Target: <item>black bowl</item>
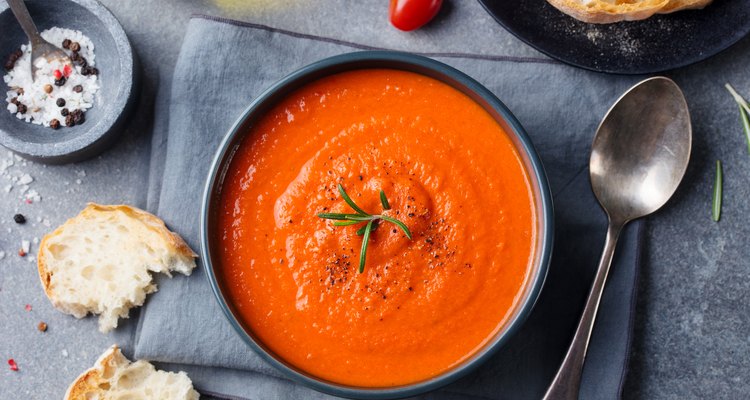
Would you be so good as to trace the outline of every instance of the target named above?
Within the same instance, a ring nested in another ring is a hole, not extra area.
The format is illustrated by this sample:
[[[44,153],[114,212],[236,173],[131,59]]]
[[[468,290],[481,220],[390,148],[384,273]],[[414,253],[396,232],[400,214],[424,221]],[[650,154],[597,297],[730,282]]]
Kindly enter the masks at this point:
[[[503,103],[481,84],[456,69],[434,60],[405,53],[381,51],[342,54],[307,66],[287,76],[253,100],[226,135],[213,162],[204,193],[201,220],[201,256],[210,285],[223,312],[241,338],[264,359],[292,379],[322,392],[345,397],[367,399],[387,399],[413,396],[439,388],[465,375],[491,357],[522,325],[530,313],[544,283],[552,250],[554,223],[552,200],[543,166],[529,138],[520,124]],[[505,326],[485,345],[465,361],[434,378],[397,387],[377,388],[354,387],[324,380],[296,368],[268,349],[238,317],[230,300],[224,294],[224,286],[221,279],[221,264],[216,257],[222,248],[215,242],[216,216],[224,178],[236,150],[252,125],[268,110],[293,91],[315,80],[341,72],[368,68],[385,68],[409,71],[431,77],[449,85],[473,99],[495,118],[512,140],[529,173],[537,211],[538,234],[532,270],[526,285],[519,297],[518,304]]]
[[[0,83],[3,88],[2,105],[0,112],[0,144],[19,155],[32,160],[47,163],[63,163],[80,161],[100,153],[115,141],[134,105],[137,74],[134,54],[125,32],[111,12],[95,0],[58,0],[54,1],[26,1],[26,5],[40,32],[46,29],[57,26],[80,31],[93,41],[97,67],[100,71],[99,78],[100,89],[96,94],[93,107],[86,112],[86,120],[84,124],[54,130],[18,119],[5,109],[6,103],[4,93],[7,89],[4,83]],[[0,24],[2,31],[0,38],[0,59],[5,60],[8,54],[29,41],[6,3],[2,2],[0,6]]]

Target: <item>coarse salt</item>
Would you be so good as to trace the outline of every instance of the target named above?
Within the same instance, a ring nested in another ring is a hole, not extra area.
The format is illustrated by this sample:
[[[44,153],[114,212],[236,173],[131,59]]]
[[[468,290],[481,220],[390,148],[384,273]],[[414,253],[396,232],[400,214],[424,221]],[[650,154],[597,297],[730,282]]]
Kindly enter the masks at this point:
[[[85,111],[93,106],[94,97],[99,88],[98,78],[96,74],[83,75],[83,66],[75,65],[71,70],[64,83],[60,86],[55,84],[55,71],[65,71],[65,64],[57,59],[49,63],[45,58],[41,57],[34,62],[37,67],[36,80],[32,79],[31,70],[31,48],[30,44],[21,45],[22,56],[15,62],[14,67],[2,78],[9,89],[6,93],[7,110],[20,119],[40,125],[49,126],[52,119],[64,124],[65,118],[61,112],[66,107],[71,112],[75,110]],[[79,53],[92,69],[95,64],[94,46],[92,41],[79,31],[54,27],[40,33],[43,38],[57,46],[61,46],[63,40],[68,39],[81,45]],[[56,103],[59,98],[65,100],[65,106],[60,108]],[[26,113],[21,113],[17,104],[25,105]],[[49,94],[44,90],[47,85],[52,86],[52,90]],[[78,92],[73,89],[79,85],[84,89]],[[71,56],[72,51],[64,50]]]

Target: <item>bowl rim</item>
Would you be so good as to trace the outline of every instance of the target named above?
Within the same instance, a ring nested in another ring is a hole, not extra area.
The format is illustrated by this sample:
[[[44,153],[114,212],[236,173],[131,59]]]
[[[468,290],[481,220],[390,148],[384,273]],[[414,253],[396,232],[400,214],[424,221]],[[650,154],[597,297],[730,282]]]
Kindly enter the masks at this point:
[[[31,160],[49,163],[55,163],[73,161],[78,161],[96,155],[87,153],[88,148],[94,147],[107,138],[122,122],[132,108],[132,99],[137,78],[137,67],[135,55],[130,41],[121,24],[106,6],[96,0],[67,0],[80,6],[89,12],[104,25],[107,31],[114,39],[117,56],[119,60],[121,75],[118,80],[118,91],[115,95],[114,101],[105,106],[103,116],[94,124],[89,126],[79,134],[63,142],[47,143],[37,143],[21,140],[8,133],[8,127],[0,127],[0,144],[13,152]],[[2,3],[0,7],[0,13],[10,12],[8,4]],[[68,29],[76,29],[76,26],[62,26]],[[57,146],[53,144],[64,144],[66,146]]]
[[[554,213],[551,193],[543,165],[528,135],[510,110],[490,91],[478,82],[462,72],[441,62],[422,56],[398,51],[359,51],[332,56],[300,68],[278,81],[253,99],[228,130],[221,142],[212,162],[203,193],[200,221],[200,235],[201,257],[211,289],[223,313],[242,340],[267,362],[293,380],[318,391],[337,396],[362,399],[386,399],[410,397],[440,388],[464,376],[481,365],[501,348],[515,334],[531,313],[545,281],[551,257],[554,237]],[[514,144],[522,157],[526,156],[529,172],[534,178],[531,183],[535,188],[539,212],[538,219],[543,227],[538,231],[539,242],[534,275],[528,279],[526,294],[515,314],[508,318],[506,328],[500,331],[478,351],[455,367],[429,379],[395,387],[355,387],[328,381],[298,369],[271,354],[248,333],[232,311],[223,293],[211,259],[210,231],[211,205],[234,154],[239,145],[234,143],[245,135],[244,125],[260,108],[270,106],[278,92],[287,93],[317,79],[345,71],[371,68],[388,68],[406,70],[435,78],[465,93],[470,90],[488,104],[482,106],[489,111],[490,106],[504,121],[510,129],[509,136],[515,136],[518,140]],[[418,70],[430,71],[436,75],[428,75]],[[458,88],[451,80],[463,86],[465,90]]]

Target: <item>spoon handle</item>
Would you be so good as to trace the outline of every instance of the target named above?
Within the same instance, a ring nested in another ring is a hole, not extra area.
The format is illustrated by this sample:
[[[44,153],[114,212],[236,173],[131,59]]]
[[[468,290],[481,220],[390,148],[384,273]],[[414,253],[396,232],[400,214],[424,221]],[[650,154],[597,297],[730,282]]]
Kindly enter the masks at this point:
[[[601,257],[594,281],[573,339],[561,366],[560,366],[554,379],[544,396],[544,400],[577,400],[578,396],[584,362],[589,341],[604,288],[615,250],[619,235],[625,223],[621,222],[614,222],[610,219],[603,253]]]
[[[24,31],[33,45],[41,37],[35,25],[23,0],[6,0],[11,10]]]

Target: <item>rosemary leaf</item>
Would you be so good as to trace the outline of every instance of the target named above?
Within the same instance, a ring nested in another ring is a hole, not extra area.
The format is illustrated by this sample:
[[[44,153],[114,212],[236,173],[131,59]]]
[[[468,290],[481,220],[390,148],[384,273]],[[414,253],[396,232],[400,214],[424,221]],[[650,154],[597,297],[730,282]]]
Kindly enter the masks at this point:
[[[750,107],[747,102],[742,96],[738,94],[734,88],[729,84],[728,83],[724,85],[726,88],[734,98],[738,105],[744,109],[746,113],[750,114]]]
[[[366,254],[370,235],[372,227],[374,221],[370,220],[367,224],[364,232],[361,250],[360,257],[359,269],[359,273],[362,273],[364,270],[366,259]]]
[[[320,218],[326,219],[341,220],[345,220],[347,216],[352,216],[357,214],[334,213],[320,213],[316,215]]]
[[[337,221],[332,224],[335,226],[346,226],[355,225],[361,223],[361,221]]]
[[[338,190],[342,197],[349,206],[360,214],[365,216],[369,216],[369,214],[356,205],[354,202],[348,195],[341,184],[337,185]]]
[[[410,231],[406,225],[402,222],[396,219],[383,215],[381,215],[380,218],[386,221],[393,223],[399,227],[406,235],[411,241],[412,237],[412,236]]]
[[[722,197],[723,185],[723,178],[722,165],[720,160],[716,160],[716,171],[713,194],[712,209],[712,215],[713,221],[718,222],[721,216]]]
[[[384,191],[382,189],[380,192],[380,199],[384,210],[388,210],[391,209],[390,205],[388,201]]]
[[[345,216],[346,221],[347,220],[360,221],[368,221],[373,220],[377,218],[376,216],[368,215],[349,214]]]
[[[748,112],[741,106],[739,106],[740,116],[741,116],[741,120],[746,138],[748,149],[748,153],[750,153],[750,117],[748,116]]]

